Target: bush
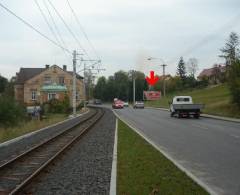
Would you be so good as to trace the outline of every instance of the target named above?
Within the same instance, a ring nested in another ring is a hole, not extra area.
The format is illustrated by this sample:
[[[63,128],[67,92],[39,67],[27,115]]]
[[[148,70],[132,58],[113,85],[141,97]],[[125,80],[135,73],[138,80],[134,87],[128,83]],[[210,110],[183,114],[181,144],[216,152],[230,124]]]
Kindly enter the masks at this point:
[[[16,102],[13,98],[6,96],[0,96],[0,126],[6,127],[8,126],[12,126],[18,124],[18,122],[19,122],[24,119],[25,115],[25,111],[24,107],[23,107]]]
[[[70,107],[69,97],[66,94],[63,101],[61,101],[57,99],[52,99],[42,105],[42,107],[44,111],[44,113],[69,113]]]
[[[236,62],[231,65],[231,67],[229,67],[229,75],[228,82],[230,91],[232,98],[233,103],[237,104],[240,109],[240,60],[237,60]]]

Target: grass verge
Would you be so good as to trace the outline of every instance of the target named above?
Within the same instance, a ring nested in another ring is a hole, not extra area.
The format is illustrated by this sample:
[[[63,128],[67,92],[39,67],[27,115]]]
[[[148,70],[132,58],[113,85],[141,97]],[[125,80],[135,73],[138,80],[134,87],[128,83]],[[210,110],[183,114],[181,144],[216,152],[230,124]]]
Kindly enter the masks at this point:
[[[179,95],[187,95],[192,96],[194,102],[198,103],[202,103],[205,104],[205,108],[204,108],[203,112],[207,114],[211,114],[221,116],[240,118],[240,111],[235,105],[231,103],[231,99],[229,90],[226,84],[223,85],[213,86],[207,88],[201,89],[197,89],[190,91],[183,91],[170,94],[160,100],[156,101],[149,101],[145,103],[147,107],[148,106],[158,107],[169,108],[168,102],[171,101],[174,96]]]
[[[117,174],[117,194],[122,195],[147,195],[151,194],[158,195],[156,194],[181,195],[198,195],[209,194],[199,186],[193,181],[183,172],[177,168],[174,164],[162,155],[159,151],[152,147],[152,146],[125,124],[119,120],[118,127],[118,151]]]
[[[17,137],[25,134],[42,128],[50,125],[61,121],[67,118],[67,115],[65,114],[51,114],[47,116],[47,118],[41,121],[36,120],[32,120],[27,122],[23,122],[18,125],[18,126],[6,128],[0,128],[0,143]]]

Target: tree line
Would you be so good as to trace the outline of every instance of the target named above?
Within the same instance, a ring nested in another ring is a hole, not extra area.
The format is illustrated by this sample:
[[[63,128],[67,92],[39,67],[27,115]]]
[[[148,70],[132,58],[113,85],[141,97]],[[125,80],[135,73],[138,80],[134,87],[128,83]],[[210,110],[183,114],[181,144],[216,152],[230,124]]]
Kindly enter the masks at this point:
[[[136,95],[136,100],[142,100],[143,98],[143,91],[148,89],[148,87],[147,82],[146,82],[144,73],[143,73],[139,71],[131,71],[127,72],[123,71],[119,71],[114,74],[114,75],[107,78],[103,76],[98,79],[97,83],[94,88],[94,97],[100,99],[104,101],[111,101],[115,98],[118,98],[122,100],[128,101],[132,101],[133,99],[133,78],[135,78],[135,86],[136,90],[135,97]]]
[[[240,107],[240,62],[239,41],[239,37],[237,33],[232,32],[226,42],[224,47],[220,49],[221,54],[218,56],[225,60],[226,68],[224,74],[220,72],[218,65],[213,65],[214,84],[217,84],[219,82],[227,82],[231,93],[233,103],[235,103]],[[103,76],[98,79],[97,83],[94,87],[93,96],[104,101],[111,101],[115,98],[119,98],[123,100],[132,101],[133,91],[133,72],[118,71],[114,75],[107,78]],[[209,85],[209,81],[207,77],[204,77],[200,80],[196,79],[196,73],[198,69],[198,62],[196,58],[190,58],[186,63],[181,56],[176,69],[176,75],[173,76],[169,75],[165,75],[166,93],[172,93],[186,89],[202,88]],[[148,86],[145,79],[146,76],[143,72],[137,71],[135,75],[136,81],[136,100],[143,100],[143,91],[148,89],[163,91],[163,77],[159,77],[161,78],[154,87],[150,88]]]

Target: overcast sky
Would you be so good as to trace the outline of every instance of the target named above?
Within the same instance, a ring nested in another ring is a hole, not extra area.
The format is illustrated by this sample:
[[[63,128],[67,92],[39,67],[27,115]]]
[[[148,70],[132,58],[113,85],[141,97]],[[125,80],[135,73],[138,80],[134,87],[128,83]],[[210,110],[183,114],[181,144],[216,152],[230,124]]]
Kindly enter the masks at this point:
[[[161,70],[158,64],[162,64],[160,60],[150,62],[145,60],[150,56],[163,59],[167,65],[166,73],[176,74],[176,66],[180,56],[184,57],[185,61],[192,57],[197,58],[199,63],[199,71],[206,67],[210,67],[217,62],[224,62],[217,56],[220,54],[219,50],[224,44],[230,32],[234,31],[240,34],[240,0],[234,0],[128,0],[69,0],[77,15],[89,38],[93,44],[102,60],[102,64],[107,70],[100,75],[108,76],[121,69],[126,71],[132,69],[143,71],[147,74],[151,70],[155,70],[160,74]],[[0,74],[8,78],[14,75],[22,67],[42,67],[46,64],[68,65],[69,70],[72,66],[71,56],[67,56],[62,50],[45,39],[15,18],[0,7]],[[23,18],[49,37],[54,40],[54,36],[51,33],[38,8],[33,0],[1,0],[0,2],[19,16]],[[71,13],[66,0],[51,0],[72,30],[76,35],[91,58],[96,59],[95,54],[89,45]],[[71,51],[75,49],[80,53],[82,52],[78,45],[57,16],[48,3],[48,5],[67,47]],[[48,18],[48,22],[51,22],[45,6],[43,0],[38,0],[41,7]]]

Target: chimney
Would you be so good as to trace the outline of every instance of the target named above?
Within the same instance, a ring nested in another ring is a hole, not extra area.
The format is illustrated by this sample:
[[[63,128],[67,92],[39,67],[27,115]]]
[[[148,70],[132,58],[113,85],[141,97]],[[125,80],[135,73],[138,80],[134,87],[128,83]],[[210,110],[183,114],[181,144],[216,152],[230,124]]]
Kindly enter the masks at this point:
[[[50,67],[47,63],[45,66],[46,70],[47,69]]]
[[[67,65],[63,65],[63,70],[66,71],[67,71]]]

